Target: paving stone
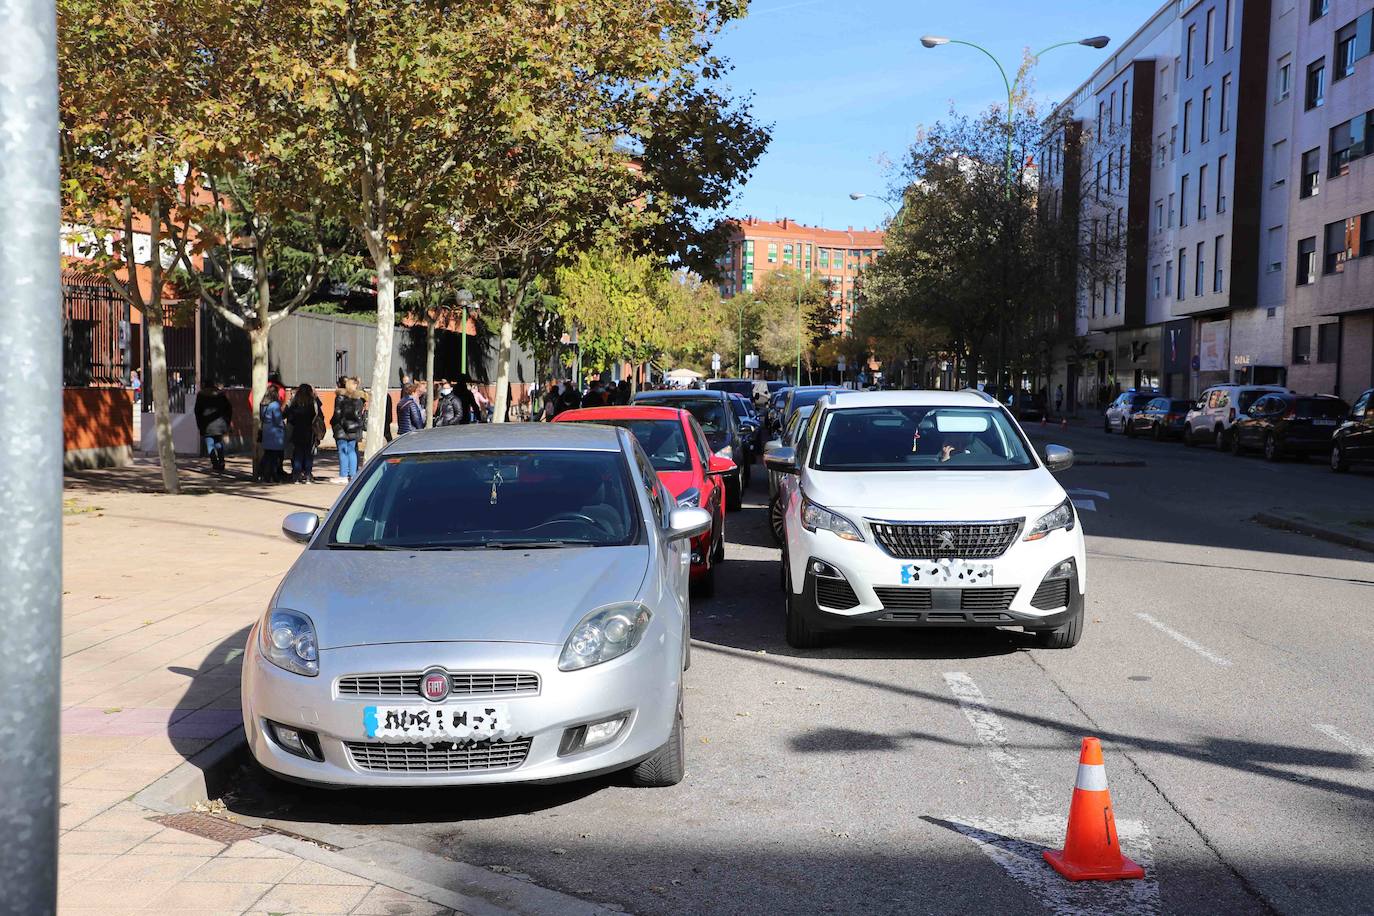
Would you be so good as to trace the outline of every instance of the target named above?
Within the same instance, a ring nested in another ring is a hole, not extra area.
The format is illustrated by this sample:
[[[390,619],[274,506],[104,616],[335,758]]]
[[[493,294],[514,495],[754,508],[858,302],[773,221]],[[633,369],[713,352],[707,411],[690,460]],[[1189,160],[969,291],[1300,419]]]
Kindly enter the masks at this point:
[[[281,881],[285,884],[319,884],[356,886],[361,885],[370,886],[373,882],[315,862],[303,861]]]
[[[355,886],[288,884],[282,884],[270,890],[255,905],[270,912],[318,914],[348,914],[362,901],[370,889],[370,885]]]

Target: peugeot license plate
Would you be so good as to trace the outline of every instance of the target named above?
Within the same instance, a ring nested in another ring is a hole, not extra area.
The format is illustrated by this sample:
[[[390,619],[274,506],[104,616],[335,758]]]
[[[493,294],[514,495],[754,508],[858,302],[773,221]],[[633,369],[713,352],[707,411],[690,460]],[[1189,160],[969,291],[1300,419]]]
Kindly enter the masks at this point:
[[[436,704],[432,706],[368,706],[363,708],[363,728],[367,738],[396,741],[450,741],[501,740],[514,735],[505,704],[474,704],[446,705]]]
[[[900,566],[900,581],[902,585],[961,586],[989,586],[993,584],[993,563],[980,563],[951,559],[940,559],[906,564]]]

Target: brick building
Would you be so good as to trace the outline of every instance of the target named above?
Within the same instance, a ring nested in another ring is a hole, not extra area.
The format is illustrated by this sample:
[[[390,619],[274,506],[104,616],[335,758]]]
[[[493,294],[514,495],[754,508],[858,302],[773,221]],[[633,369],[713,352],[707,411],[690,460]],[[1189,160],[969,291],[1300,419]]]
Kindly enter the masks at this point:
[[[768,272],[779,269],[800,270],[807,276],[829,281],[833,298],[840,306],[839,332],[848,332],[856,307],[861,302],[862,272],[884,248],[884,233],[878,230],[860,229],[837,230],[805,225],[785,218],[775,222],[749,218],[734,222],[728,250],[719,263],[721,279],[718,287],[723,298],[754,291]]]

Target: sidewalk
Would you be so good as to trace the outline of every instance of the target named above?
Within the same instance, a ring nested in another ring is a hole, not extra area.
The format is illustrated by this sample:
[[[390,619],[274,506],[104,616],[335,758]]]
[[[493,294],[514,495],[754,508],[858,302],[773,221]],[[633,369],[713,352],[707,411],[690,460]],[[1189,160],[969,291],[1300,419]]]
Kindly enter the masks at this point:
[[[245,637],[300,548],[280,535],[281,517],[294,510],[324,510],[344,489],[331,483],[264,485],[251,480],[247,459],[233,458],[226,476],[205,475],[201,461],[182,467],[183,496],[163,496],[156,462],[141,460],[131,467],[68,474],[64,496],[64,578],[61,770],[60,913],[114,914],[144,912],[191,914],[289,913],[428,914],[455,911],[389,884],[322,863],[299,841],[206,818],[196,833],[151,820],[163,814],[133,802],[133,797],[239,726],[239,673]],[[326,460],[316,474],[336,469]]]

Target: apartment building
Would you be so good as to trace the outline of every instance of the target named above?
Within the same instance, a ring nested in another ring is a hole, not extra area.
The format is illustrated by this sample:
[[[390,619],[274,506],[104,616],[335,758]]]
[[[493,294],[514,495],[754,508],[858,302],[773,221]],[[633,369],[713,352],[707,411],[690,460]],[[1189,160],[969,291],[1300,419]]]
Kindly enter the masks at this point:
[[[1075,340],[1064,349],[1056,374],[1078,404],[1095,404],[1121,388],[1150,385],[1187,397],[1217,382],[1285,383],[1301,391],[1337,392],[1348,398],[1374,383],[1374,258],[1374,141],[1374,15],[1369,0],[1185,0],[1165,4],[1051,116],[1043,143],[1042,205],[1077,229]]]
[[[839,332],[848,332],[862,296],[862,271],[884,248],[884,233],[878,230],[858,229],[837,230],[805,225],[786,218],[774,222],[750,218],[732,222],[728,248],[718,264],[720,275],[719,292],[725,298],[753,292],[763,281],[765,275],[773,270],[784,269],[801,271],[807,276],[828,281],[833,299],[840,306]]]

